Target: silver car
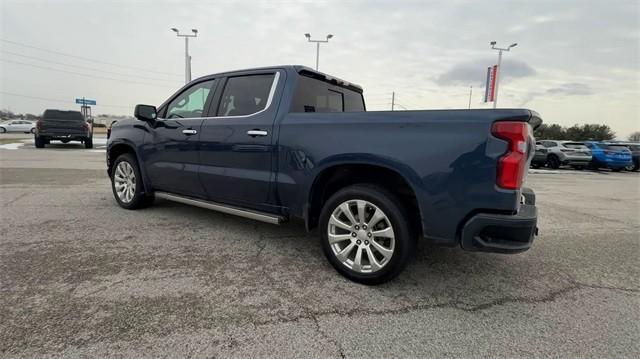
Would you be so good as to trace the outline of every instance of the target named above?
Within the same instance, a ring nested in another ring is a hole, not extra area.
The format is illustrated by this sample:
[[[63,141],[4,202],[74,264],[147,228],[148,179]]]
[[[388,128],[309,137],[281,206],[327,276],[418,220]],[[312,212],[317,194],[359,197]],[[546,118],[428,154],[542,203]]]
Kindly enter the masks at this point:
[[[8,120],[0,123],[0,133],[10,132],[14,132],[35,133],[35,123],[25,120]]]
[[[574,168],[578,169],[582,169],[588,166],[592,158],[591,150],[580,142],[552,140],[540,140],[535,143],[545,148],[547,153],[546,162],[550,168],[556,169],[563,165],[569,165]]]

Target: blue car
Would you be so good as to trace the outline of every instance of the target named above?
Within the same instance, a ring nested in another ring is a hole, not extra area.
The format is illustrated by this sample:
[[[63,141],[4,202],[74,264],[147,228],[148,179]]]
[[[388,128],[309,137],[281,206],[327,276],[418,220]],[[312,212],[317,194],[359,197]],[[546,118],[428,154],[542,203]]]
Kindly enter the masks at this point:
[[[591,149],[592,155],[592,159],[590,165],[591,169],[608,168],[615,172],[619,172],[626,167],[633,165],[631,152],[627,148],[611,146],[602,142],[590,141],[585,141],[584,144]]]

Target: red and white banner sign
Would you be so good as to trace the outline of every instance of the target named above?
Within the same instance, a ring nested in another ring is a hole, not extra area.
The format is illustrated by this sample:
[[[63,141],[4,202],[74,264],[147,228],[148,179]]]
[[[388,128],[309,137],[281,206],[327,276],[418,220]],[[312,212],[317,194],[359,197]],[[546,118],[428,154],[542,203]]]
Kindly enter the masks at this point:
[[[495,65],[487,68],[487,74],[485,90],[485,95],[484,102],[493,102],[495,97],[495,91],[496,77],[498,69],[498,65]]]

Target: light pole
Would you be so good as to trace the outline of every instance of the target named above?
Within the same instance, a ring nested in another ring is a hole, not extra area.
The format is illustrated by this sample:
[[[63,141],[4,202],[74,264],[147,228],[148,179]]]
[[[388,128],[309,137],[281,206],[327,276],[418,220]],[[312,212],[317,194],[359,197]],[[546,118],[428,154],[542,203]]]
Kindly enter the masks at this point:
[[[510,45],[506,48],[501,48],[494,46],[496,45],[496,41],[491,41],[490,44],[492,49],[497,50],[499,51],[497,67],[497,70],[495,76],[496,77],[495,82],[495,93],[493,105],[494,110],[497,106],[498,95],[499,81],[501,69],[501,65],[502,53],[504,51],[510,51],[510,49],[518,45],[516,44],[518,43],[514,43]]]
[[[319,57],[320,43],[328,43],[329,41],[333,36],[334,35],[330,34],[327,35],[325,40],[313,40],[311,39],[311,35],[309,33],[305,33],[305,36],[308,40],[308,42],[316,43],[316,71],[318,70],[319,66]]]
[[[175,32],[178,37],[184,37],[185,41],[185,83],[189,83],[191,80],[191,58],[189,54],[188,41],[190,37],[197,37],[198,29],[193,29],[191,30],[193,34],[181,34],[177,28],[171,28],[171,30]]]

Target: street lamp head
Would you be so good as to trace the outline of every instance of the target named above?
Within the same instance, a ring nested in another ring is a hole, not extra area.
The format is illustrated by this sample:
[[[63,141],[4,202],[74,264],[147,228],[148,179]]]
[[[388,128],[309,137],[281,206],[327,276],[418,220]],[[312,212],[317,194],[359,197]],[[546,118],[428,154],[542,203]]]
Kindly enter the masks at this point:
[[[177,28],[171,28],[171,30],[177,33],[179,32]]]
[[[310,39],[311,35],[309,33],[305,33],[304,36],[309,39]]]
[[[196,29],[192,29],[192,32],[195,34],[199,33],[198,32],[198,30]]]
[[[490,45],[495,46],[496,45],[496,41],[492,41],[491,40]]]
[[[517,43],[514,43],[510,45],[509,48],[511,48],[517,46]]]
[[[326,38],[329,39],[330,39],[334,36],[332,34],[328,34]]]

